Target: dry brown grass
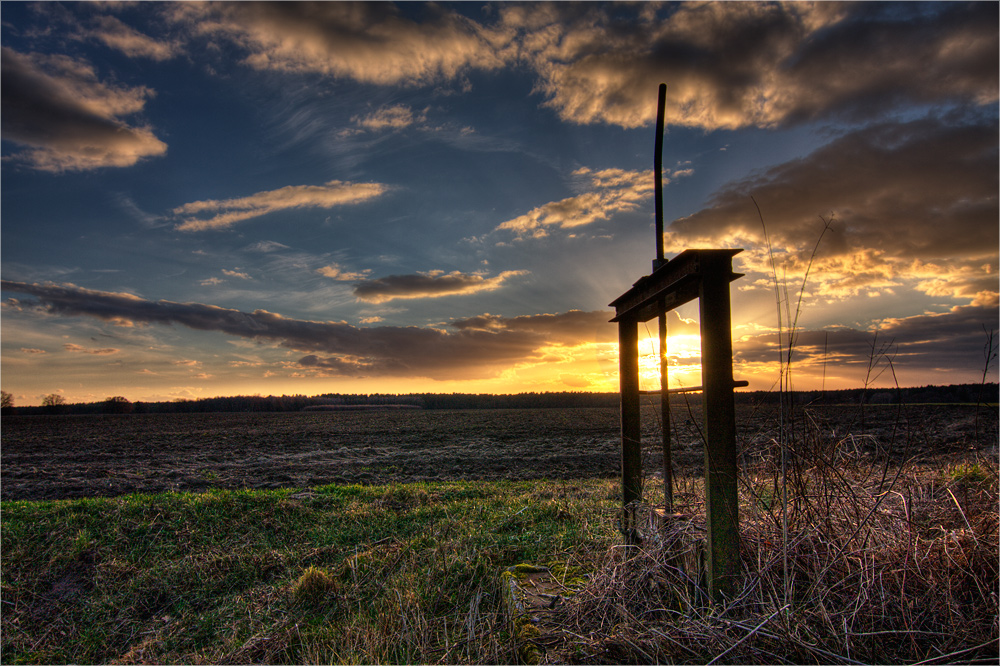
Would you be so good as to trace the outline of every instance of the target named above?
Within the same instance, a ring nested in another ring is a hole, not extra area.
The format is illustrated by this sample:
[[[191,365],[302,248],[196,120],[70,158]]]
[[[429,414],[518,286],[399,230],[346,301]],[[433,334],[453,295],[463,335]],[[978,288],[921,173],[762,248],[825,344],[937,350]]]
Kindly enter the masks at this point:
[[[841,441],[824,440],[815,433],[793,440],[784,484],[775,456],[759,455],[755,467],[741,471],[741,556],[744,574],[734,598],[713,604],[698,583],[697,545],[703,538],[700,479],[681,479],[676,495],[679,511],[695,518],[677,521],[638,548],[615,547],[607,551],[590,584],[553,621],[545,662],[692,663],[997,663],[998,654],[998,483],[995,453],[955,466],[919,464],[887,453],[865,454]],[[783,529],[782,512],[787,516],[787,534]]]

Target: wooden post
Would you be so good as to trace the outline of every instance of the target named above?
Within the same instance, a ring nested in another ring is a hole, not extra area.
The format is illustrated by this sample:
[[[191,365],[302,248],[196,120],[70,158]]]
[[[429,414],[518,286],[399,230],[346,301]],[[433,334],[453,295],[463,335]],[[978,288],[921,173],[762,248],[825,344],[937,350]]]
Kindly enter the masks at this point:
[[[739,572],[739,549],[736,434],[733,389],[731,323],[729,283],[732,279],[731,257],[704,254],[701,258],[701,275],[699,295],[705,430],[707,439],[705,450],[705,482],[707,537],[707,576],[710,595],[717,599],[732,595]]]
[[[638,541],[635,519],[634,503],[641,499],[642,489],[641,438],[638,351],[638,323],[632,319],[619,321],[619,359],[621,410],[623,503],[622,528],[628,545],[635,545]]]

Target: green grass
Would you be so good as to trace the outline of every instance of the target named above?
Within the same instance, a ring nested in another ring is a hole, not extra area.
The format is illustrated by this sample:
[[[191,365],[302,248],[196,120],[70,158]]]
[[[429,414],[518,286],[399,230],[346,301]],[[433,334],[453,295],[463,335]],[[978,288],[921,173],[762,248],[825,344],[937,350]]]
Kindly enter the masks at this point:
[[[606,550],[619,538],[612,523],[619,496],[617,480],[476,483],[456,482],[394,486],[328,486],[305,491],[223,491],[194,494],[134,495],[108,499],[2,503],[2,659],[4,663],[217,662],[303,663],[308,662],[510,662],[516,658],[501,605],[499,572],[519,562],[583,562]]]

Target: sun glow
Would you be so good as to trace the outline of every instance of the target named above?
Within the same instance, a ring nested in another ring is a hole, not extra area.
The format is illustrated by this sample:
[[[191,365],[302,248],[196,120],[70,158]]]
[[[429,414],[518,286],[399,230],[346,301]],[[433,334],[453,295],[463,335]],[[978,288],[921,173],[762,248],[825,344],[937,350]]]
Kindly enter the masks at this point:
[[[671,388],[701,385],[701,341],[699,335],[678,335],[674,336],[667,334],[668,384]],[[659,337],[655,336],[639,339],[639,364],[640,386],[641,390],[658,390],[660,386]]]

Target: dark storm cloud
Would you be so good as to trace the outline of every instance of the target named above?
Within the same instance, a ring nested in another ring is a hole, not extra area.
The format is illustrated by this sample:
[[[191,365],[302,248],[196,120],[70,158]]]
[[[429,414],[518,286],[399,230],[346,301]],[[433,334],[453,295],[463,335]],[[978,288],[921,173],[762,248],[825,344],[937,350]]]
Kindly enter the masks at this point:
[[[446,296],[469,294],[499,289],[505,281],[511,278],[526,274],[526,271],[505,271],[494,277],[488,278],[478,274],[463,274],[458,271],[446,274],[440,271],[434,271],[423,274],[409,275],[393,275],[362,282],[356,285],[354,294],[360,302],[381,303],[396,299],[432,298]]]
[[[121,118],[141,111],[153,91],[143,87],[132,88],[118,87],[99,81],[93,67],[85,61],[63,56],[19,53],[5,46],[2,50],[2,74],[0,78],[0,98],[3,138],[26,147],[19,157],[35,168],[54,172],[130,166],[144,158],[165,154],[167,147],[148,127],[129,126]]]
[[[182,325],[193,329],[220,332],[248,339],[271,342],[290,349],[309,353],[298,362],[303,368],[347,376],[393,375],[453,379],[489,376],[515,364],[538,356],[538,350],[548,345],[575,344],[589,337],[574,328],[586,328],[592,341],[595,322],[606,321],[606,313],[571,313],[502,320],[487,328],[473,326],[466,320],[455,325],[452,333],[431,328],[389,326],[362,328],[339,322],[297,320],[262,310],[249,313],[205,304],[147,300],[130,294],[90,290],[73,285],[33,284],[5,280],[0,283],[2,290],[34,296],[36,301],[23,300],[18,304],[23,308],[33,307],[55,314],[95,317],[121,325],[147,324]],[[319,354],[332,355],[322,359]]]

